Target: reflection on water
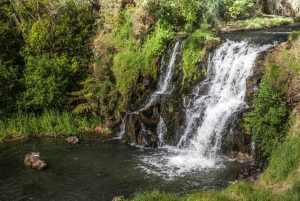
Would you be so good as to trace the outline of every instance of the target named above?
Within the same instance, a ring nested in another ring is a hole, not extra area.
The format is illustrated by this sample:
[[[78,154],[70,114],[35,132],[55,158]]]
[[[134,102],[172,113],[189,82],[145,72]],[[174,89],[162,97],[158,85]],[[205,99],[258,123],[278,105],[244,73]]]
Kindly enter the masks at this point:
[[[67,144],[64,139],[44,139],[42,140],[32,140],[24,142],[19,142],[12,145],[0,147],[0,200],[109,200],[118,195],[125,195],[128,199],[135,191],[159,189],[161,191],[177,193],[181,194],[195,191],[202,189],[217,188],[228,185],[228,182],[234,180],[235,175],[239,165],[235,162],[225,165],[221,168],[212,170],[193,171],[189,174],[182,176],[172,176],[172,170],[156,168],[157,175],[145,170],[154,164],[144,164],[143,159],[153,155],[162,156],[168,149],[142,149],[125,144],[118,139],[110,140],[101,142],[91,141],[86,141],[74,146]],[[32,151],[39,151],[48,165],[47,169],[40,171],[26,169],[23,163],[25,155]]]

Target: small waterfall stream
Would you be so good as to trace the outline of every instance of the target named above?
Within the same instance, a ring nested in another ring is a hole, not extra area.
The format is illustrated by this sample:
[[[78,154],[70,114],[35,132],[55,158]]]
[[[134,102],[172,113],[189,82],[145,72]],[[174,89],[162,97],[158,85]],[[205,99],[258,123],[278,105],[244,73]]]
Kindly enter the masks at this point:
[[[177,57],[177,56],[181,54],[181,39],[178,40],[177,40],[173,49],[173,51],[168,50],[170,55],[169,54],[170,58],[167,66],[165,66],[164,60],[165,58],[163,57],[161,62],[160,69],[160,78],[158,84],[157,82],[157,87],[155,91],[151,94],[149,99],[143,107],[136,112],[139,112],[149,107],[153,102],[157,100],[160,95],[166,94],[170,94],[173,90],[173,88],[171,80],[173,76],[175,68],[175,64]]]
[[[170,58],[166,67],[165,60],[165,56],[162,57],[160,67],[160,78],[157,84],[156,91],[152,92],[148,99],[145,103],[139,110],[132,112],[137,114],[151,106],[154,102],[158,100],[161,95],[169,95],[173,91],[173,87],[171,79],[172,79],[175,69],[175,65],[177,57],[182,54],[181,53],[181,49],[182,39],[179,38],[176,42],[172,51],[171,46],[170,46],[168,50],[169,55],[167,56]],[[161,145],[163,141],[163,137],[166,132],[167,132],[167,128],[164,123],[162,117],[160,117],[159,124],[157,127],[157,135],[159,138],[159,144]],[[126,114],[122,121],[118,135],[121,139],[125,134],[125,124]]]

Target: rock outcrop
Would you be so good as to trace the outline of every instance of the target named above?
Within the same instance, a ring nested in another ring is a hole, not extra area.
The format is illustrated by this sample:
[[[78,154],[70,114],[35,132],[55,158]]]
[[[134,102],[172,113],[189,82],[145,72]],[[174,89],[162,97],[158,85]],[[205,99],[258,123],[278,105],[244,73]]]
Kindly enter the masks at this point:
[[[33,152],[31,153],[26,155],[24,161],[25,166],[30,167],[33,169],[41,170],[45,168],[47,165],[44,160],[43,160],[38,152]]]
[[[157,124],[159,120],[159,115],[158,111],[159,105],[158,103],[154,103],[153,105],[137,113],[130,113],[125,116],[125,136],[127,141],[131,143],[136,143],[134,144],[140,145],[144,147],[156,147],[157,145],[157,139],[156,130]]]

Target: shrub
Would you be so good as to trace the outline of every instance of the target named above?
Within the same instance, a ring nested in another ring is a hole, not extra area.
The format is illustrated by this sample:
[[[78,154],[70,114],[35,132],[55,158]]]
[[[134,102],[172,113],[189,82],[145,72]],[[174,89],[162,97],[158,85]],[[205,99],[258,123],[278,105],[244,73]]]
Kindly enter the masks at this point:
[[[293,30],[289,36],[289,41],[294,41],[298,39],[299,37],[300,39],[300,30],[295,30],[294,32]]]
[[[252,1],[244,0],[223,0],[223,4],[225,8],[225,17],[231,19],[242,18],[250,16],[251,10],[252,12],[254,8],[254,4]]]
[[[278,143],[283,141],[287,131],[287,121],[288,109],[285,101],[285,97],[283,93],[280,88],[274,85],[268,80],[264,78],[260,87],[260,90],[258,94],[254,96],[254,102],[253,106],[254,110],[247,114],[244,119],[246,123],[246,128],[248,132],[252,134],[255,141],[263,151],[265,155],[270,155],[273,150],[278,144]]]

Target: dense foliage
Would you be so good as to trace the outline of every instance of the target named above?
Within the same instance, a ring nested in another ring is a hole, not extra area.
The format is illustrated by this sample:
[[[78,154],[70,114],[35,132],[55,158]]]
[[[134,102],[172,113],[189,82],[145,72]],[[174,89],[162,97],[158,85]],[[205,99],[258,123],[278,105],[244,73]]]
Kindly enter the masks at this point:
[[[270,155],[275,148],[284,140],[287,132],[287,117],[288,111],[287,106],[284,95],[280,88],[275,86],[271,82],[264,78],[260,87],[259,94],[255,95],[254,100],[253,111],[248,114],[245,119],[247,123],[246,126],[248,130],[252,135],[254,140],[263,151],[265,155]]]
[[[137,105],[143,102],[158,80],[158,64],[162,55],[170,43],[177,34],[185,34],[187,38],[183,48],[183,80],[195,80],[206,72],[199,72],[197,67],[209,45],[214,42],[211,33],[205,30],[221,23],[225,20],[232,20],[255,16],[263,12],[275,13],[274,9],[282,9],[281,4],[271,1],[219,0],[215,1],[211,0],[180,0],[176,1],[168,0],[117,0],[113,1],[95,0],[86,1],[80,0],[61,1],[49,0],[32,0],[22,1],[2,0],[0,4],[0,40],[1,44],[0,55],[0,114],[8,113],[17,114],[25,113],[41,114],[46,110],[68,111],[77,114],[91,114],[98,117],[103,124],[111,116],[117,116],[118,112],[131,110]],[[150,84],[144,86],[144,79]]]

